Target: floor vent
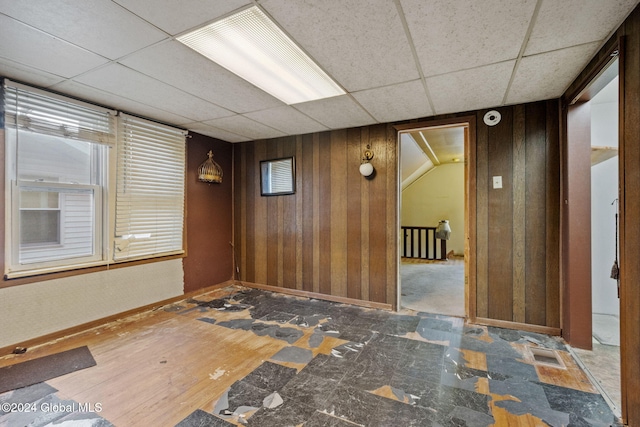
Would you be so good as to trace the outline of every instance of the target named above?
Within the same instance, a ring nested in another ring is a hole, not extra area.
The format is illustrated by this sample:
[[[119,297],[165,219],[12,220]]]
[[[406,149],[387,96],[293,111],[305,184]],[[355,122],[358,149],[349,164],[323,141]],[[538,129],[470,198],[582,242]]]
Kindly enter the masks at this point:
[[[543,348],[536,347],[532,347],[530,350],[533,356],[533,358],[536,364],[544,365],[559,368],[566,369],[566,368],[562,360],[554,350]]]

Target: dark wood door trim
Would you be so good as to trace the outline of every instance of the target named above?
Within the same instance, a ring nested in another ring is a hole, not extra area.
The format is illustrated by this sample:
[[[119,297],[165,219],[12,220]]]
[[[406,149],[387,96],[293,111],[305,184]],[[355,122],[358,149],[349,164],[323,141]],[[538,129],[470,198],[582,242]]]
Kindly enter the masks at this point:
[[[400,169],[399,165],[400,159],[400,134],[408,131],[435,127],[456,126],[468,126],[468,130],[465,134],[465,166],[464,170],[465,178],[465,231],[466,235],[465,252],[465,312],[468,319],[473,322],[476,317],[476,303],[477,299],[476,290],[476,189],[476,115],[463,116],[441,119],[428,120],[419,122],[393,125],[397,132],[398,150],[398,193],[397,197],[398,221],[397,229],[400,230],[401,188]],[[400,252],[398,249],[398,288],[401,286],[400,275]],[[400,293],[398,289],[397,308],[400,309]]]

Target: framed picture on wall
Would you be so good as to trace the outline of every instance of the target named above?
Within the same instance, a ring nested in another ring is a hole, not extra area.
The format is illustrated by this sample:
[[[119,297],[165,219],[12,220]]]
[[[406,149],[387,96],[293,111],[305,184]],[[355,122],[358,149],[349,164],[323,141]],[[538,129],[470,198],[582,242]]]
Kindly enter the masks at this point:
[[[287,157],[285,158],[273,159],[260,161],[261,181],[261,195],[266,196],[287,195],[295,193],[295,157]]]

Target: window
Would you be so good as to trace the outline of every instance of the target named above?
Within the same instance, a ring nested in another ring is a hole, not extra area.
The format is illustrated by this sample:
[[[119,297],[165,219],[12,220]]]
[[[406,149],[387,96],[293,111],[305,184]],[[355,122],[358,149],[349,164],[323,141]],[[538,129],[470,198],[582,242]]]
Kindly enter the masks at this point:
[[[5,274],[10,277],[82,267],[139,258],[145,258],[182,252],[182,237],[184,200],[184,133],[179,130],[125,115],[117,116],[115,111],[72,100],[5,80],[3,101],[5,124],[7,219],[5,230],[7,244]]]
[[[121,114],[119,125],[119,151],[118,155],[114,260],[133,259],[155,255],[179,253],[183,253],[184,187],[184,175],[185,153],[184,133],[176,129],[130,116]]]

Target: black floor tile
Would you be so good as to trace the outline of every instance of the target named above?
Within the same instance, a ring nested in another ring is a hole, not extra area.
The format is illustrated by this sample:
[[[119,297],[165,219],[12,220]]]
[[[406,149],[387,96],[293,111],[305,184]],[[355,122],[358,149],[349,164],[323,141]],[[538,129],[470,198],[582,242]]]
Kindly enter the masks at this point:
[[[323,409],[327,400],[330,398],[333,391],[338,385],[338,381],[319,377],[302,371],[287,383],[279,392],[282,396],[296,401],[319,410]]]
[[[487,366],[488,372],[506,375],[512,378],[516,378],[531,381],[538,381],[539,379],[535,367],[529,364],[521,362],[513,358],[500,356],[491,354],[487,354]]]
[[[416,316],[400,315],[392,316],[382,324],[381,323],[379,330],[377,331],[383,334],[394,335],[404,335],[408,333],[415,332],[418,325],[420,321],[420,318]]]
[[[358,390],[348,387],[339,386],[335,390],[332,396],[326,403],[326,412],[331,413],[357,424],[369,425],[379,407],[390,400],[364,391]]]
[[[325,413],[316,411],[308,421],[304,425],[304,427],[354,427],[354,424],[337,417],[326,414]]]
[[[202,410],[198,409],[192,413],[174,427],[229,427],[234,425],[226,421]]]
[[[433,425],[437,415],[432,411],[421,407],[386,399],[378,408],[374,416],[367,427],[387,427],[392,426],[415,427],[428,427]]]
[[[252,372],[242,379],[242,381],[253,386],[269,391],[269,394],[274,391],[278,391],[283,387],[296,375],[297,371],[296,369],[283,366],[282,365],[266,361]]]
[[[316,409],[286,398],[283,404],[273,409],[266,408],[262,408],[250,417],[247,424],[251,427],[295,427],[303,424],[314,415]]]
[[[340,381],[344,376],[353,366],[355,362],[355,358],[339,358],[331,355],[317,354],[311,362],[310,361],[300,373],[305,373],[314,375],[322,378]]]
[[[228,391],[228,407],[227,411],[231,413],[242,406],[253,407],[258,408],[262,407],[264,398],[271,394],[271,391],[266,390],[259,388],[240,380],[231,385]]]
[[[540,384],[544,391],[551,408],[557,411],[574,414],[585,419],[592,420],[604,423],[611,423],[615,422],[615,418],[611,410],[601,395],[571,389],[547,384]]]

